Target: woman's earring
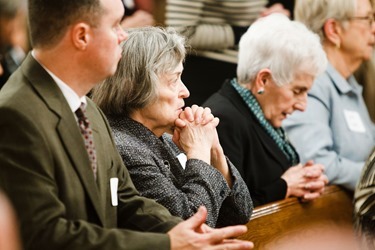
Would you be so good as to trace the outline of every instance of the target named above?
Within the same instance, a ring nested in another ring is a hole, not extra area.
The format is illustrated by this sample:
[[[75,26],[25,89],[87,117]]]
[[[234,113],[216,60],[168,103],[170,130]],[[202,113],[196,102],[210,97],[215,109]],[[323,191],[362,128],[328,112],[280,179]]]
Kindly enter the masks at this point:
[[[264,89],[261,89],[257,91],[257,94],[262,95],[264,93]]]

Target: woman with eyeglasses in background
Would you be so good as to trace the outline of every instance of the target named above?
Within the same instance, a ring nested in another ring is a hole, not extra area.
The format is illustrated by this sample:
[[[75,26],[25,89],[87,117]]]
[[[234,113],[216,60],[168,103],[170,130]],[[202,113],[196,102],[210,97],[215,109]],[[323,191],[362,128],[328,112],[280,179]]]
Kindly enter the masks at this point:
[[[375,128],[370,118],[362,96],[362,88],[357,82],[353,74],[364,61],[371,59],[375,42],[375,32],[374,15],[372,4],[369,0],[297,0],[295,8],[295,18],[302,22],[319,35],[329,63],[324,74],[317,78],[308,95],[308,104],[305,112],[296,112],[285,121],[283,125],[302,160],[311,159],[326,166],[326,174],[331,184],[341,185],[349,189],[354,190],[365,162],[375,145]]]

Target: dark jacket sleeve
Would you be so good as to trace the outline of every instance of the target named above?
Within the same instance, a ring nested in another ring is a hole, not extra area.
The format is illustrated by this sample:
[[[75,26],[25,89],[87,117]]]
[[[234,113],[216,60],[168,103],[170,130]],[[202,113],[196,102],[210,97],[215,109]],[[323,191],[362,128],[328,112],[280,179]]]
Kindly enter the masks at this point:
[[[230,225],[237,224],[244,224],[249,220],[252,210],[252,205],[250,196],[245,185],[239,175],[235,176],[236,188],[231,191],[221,173],[211,166],[200,160],[196,159],[187,159],[185,171],[176,159],[170,159],[167,166],[166,161],[145,146],[139,145],[129,137],[126,141],[118,142],[122,144],[119,148],[121,156],[128,168],[135,185],[142,195],[156,200],[159,203],[167,207],[172,214],[187,219],[195,213],[199,206],[204,205],[208,211],[207,224],[211,226],[216,226],[223,202],[230,208],[231,213],[226,216],[234,215],[230,220],[224,221]],[[168,149],[173,150],[173,146]],[[241,191],[238,190],[244,187]]]

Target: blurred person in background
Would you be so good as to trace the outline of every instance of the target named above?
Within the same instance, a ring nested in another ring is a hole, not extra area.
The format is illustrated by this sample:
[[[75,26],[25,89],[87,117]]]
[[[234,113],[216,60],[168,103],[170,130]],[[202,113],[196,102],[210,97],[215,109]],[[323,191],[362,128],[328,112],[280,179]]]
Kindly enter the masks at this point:
[[[135,28],[140,27],[151,26],[155,25],[155,21],[153,16],[154,4],[153,0],[122,0],[125,8],[125,14],[124,19],[121,24],[124,29]]]
[[[4,193],[0,191],[0,250],[21,250],[21,242],[19,236],[19,227],[15,212],[8,199]]]
[[[27,15],[26,0],[0,0],[0,90],[9,77],[18,67],[24,58],[30,47],[29,47],[27,27],[26,19]]]
[[[235,77],[236,73],[238,50],[238,43],[241,37],[252,23],[262,16],[277,12],[290,16],[290,11],[286,9],[282,3],[287,1],[245,0],[231,1],[233,0],[200,0],[196,1],[184,0],[166,0],[166,11],[165,25],[174,27],[182,34],[188,38],[188,43],[190,47],[187,58],[184,64],[184,72],[182,79],[191,93],[190,97],[186,99],[187,106],[194,104],[201,105],[209,96],[219,89],[221,84],[225,79]]]
[[[355,231],[357,235],[361,250],[371,250],[375,249],[375,149],[367,160],[365,165],[362,171],[361,176],[355,190],[354,195],[354,215],[353,213]]]
[[[316,79],[314,84],[308,95],[308,104],[305,112],[296,112],[287,119],[283,124],[302,161],[311,159],[326,166],[326,173],[331,184],[341,185],[350,190],[354,190],[365,162],[375,145],[375,127],[370,117],[362,95],[362,89],[353,74],[363,62],[371,59],[373,55],[373,48],[375,44],[375,34],[374,13],[371,2],[367,0],[297,0],[295,8],[295,18],[303,23],[313,31],[320,36],[321,42],[329,62],[325,72]]]

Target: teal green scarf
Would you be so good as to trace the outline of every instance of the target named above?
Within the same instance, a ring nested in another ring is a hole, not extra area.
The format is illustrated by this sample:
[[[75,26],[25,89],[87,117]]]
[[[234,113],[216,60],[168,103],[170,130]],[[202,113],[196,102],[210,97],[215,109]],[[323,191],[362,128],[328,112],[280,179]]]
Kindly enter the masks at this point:
[[[279,128],[274,128],[265,118],[262,110],[258,102],[251,92],[251,91],[239,85],[236,79],[234,77],[231,81],[231,84],[234,88],[239,94],[247,105],[258,121],[267,133],[275,142],[287,158],[291,164],[293,166],[299,163],[299,158],[298,154],[287,138],[284,131],[281,127]]]

